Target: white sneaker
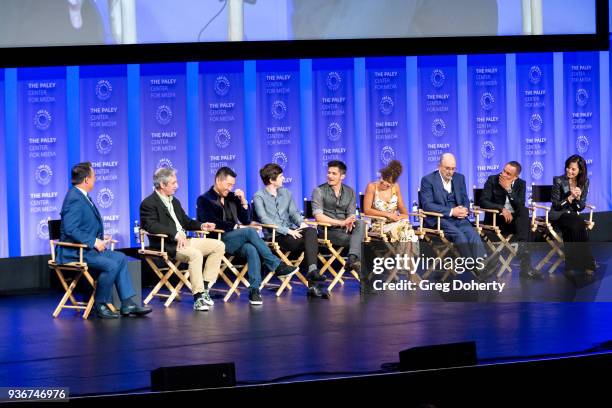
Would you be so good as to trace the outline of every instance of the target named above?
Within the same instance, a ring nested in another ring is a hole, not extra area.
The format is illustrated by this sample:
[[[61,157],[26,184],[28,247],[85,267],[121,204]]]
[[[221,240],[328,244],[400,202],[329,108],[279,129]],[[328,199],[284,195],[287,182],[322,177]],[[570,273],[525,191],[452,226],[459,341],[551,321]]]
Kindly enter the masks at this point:
[[[205,304],[209,306],[213,306],[214,304],[214,302],[210,296],[208,290],[204,290],[204,291],[201,296],[201,298]]]
[[[193,309],[199,311],[207,311],[209,310],[209,306],[205,304],[205,302],[202,295],[199,298],[194,301]]]

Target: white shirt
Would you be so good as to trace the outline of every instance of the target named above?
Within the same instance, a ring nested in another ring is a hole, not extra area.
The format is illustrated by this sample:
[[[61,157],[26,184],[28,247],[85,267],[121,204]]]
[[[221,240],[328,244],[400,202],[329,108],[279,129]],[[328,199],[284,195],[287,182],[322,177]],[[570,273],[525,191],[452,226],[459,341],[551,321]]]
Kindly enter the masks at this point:
[[[164,204],[167,208],[175,224],[177,231],[177,235],[176,233],[175,239],[178,239],[179,235],[181,235],[186,236],[185,232],[183,228],[177,218],[173,208],[172,201],[173,197],[172,196],[168,197],[162,194],[160,194],[156,189],[156,192]]]
[[[442,180],[443,186],[446,192],[450,194],[452,191],[452,179],[447,182],[442,176],[440,173],[440,176]]]
[[[514,210],[510,202],[508,195],[506,195],[506,200],[504,206],[504,208],[508,210],[510,213],[514,213]],[[514,184],[514,180],[511,185],[511,188],[513,188]]]
[[[440,172],[439,174],[440,176],[442,181],[443,187],[446,192],[450,194],[452,193],[452,178],[447,182],[442,176]],[[452,216],[452,208],[451,210],[448,216]]]

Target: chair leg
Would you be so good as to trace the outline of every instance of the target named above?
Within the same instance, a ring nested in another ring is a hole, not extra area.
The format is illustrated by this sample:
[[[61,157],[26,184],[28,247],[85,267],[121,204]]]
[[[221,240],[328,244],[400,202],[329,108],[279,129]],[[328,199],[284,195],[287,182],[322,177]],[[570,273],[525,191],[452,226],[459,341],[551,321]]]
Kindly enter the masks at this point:
[[[245,265],[240,272],[237,272],[233,266],[230,267],[235,274],[237,274],[237,278],[236,279],[230,288],[228,292],[224,298],[224,302],[227,302],[231,297],[233,293],[237,291],[238,286],[244,278],[248,270],[248,265]]]
[[[145,306],[147,304],[153,299],[153,297],[157,295],[162,286],[165,286],[170,285],[172,288],[171,292],[173,292],[174,288],[168,281],[173,272],[172,270],[168,270],[168,271],[165,275],[161,275],[161,273],[155,269],[154,269],[160,276],[160,280],[151,291],[144,301]]]
[[[169,307],[174,300],[178,295],[182,287],[187,286],[193,293],[192,287],[188,279],[189,273],[188,271],[184,273],[177,268],[174,264],[168,263],[171,270],[180,280],[176,286],[174,291],[170,295],[164,304],[165,308]]]
[[[58,317],[65,304],[72,295],[72,292],[76,286],[83,274],[83,271],[80,271],[67,288],[62,298],[56,308],[53,314],[53,318]],[[61,276],[61,271],[57,273]],[[60,280],[65,283],[65,280],[61,279]],[[75,308],[79,306],[74,306]],[[63,279],[63,274],[62,277]]]

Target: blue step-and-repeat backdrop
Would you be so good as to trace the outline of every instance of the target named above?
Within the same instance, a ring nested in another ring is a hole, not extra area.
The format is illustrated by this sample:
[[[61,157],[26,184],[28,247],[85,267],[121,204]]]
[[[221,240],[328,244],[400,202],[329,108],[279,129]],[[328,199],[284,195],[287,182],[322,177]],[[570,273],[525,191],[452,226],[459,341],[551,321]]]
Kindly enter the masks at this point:
[[[505,162],[518,159],[524,166],[522,177],[530,184],[550,184],[553,176],[562,174],[565,157],[577,152],[587,159],[591,188],[589,200],[600,212],[612,209],[610,135],[610,68],[608,52],[518,54],[218,62],[4,69],[0,71],[0,163],[5,163],[0,180],[5,186],[0,203],[0,257],[48,254],[47,218],[58,218],[64,195],[69,187],[70,166],[80,161],[92,161],[98,175],[93,196],[103,216],[106,230],[124,247],[133,245],[132,227],[137,219],[140,201],[152,191],[152,173],[161,166],[178,169],[179,189],[176,196],[194,216],[196,197],[211,186],[217,168],[228,165],[238,172],[237,186],[252,196],[261,186],[257,170],[267,162],[276,162],[284,169],[287,186],[301,206],[301,197],[309,197],[315,185],[325,182],[327,160],[338,159],[348,163],[346,183],[361,191],[391,159],[399,159],[406,168],[399,181],[407,202],[415,201],[420,178],[435,169],[440,155],[450,151],[458,157],[458,170],[466,175],[469,185],[481,187],[488,176],[500,172]]]

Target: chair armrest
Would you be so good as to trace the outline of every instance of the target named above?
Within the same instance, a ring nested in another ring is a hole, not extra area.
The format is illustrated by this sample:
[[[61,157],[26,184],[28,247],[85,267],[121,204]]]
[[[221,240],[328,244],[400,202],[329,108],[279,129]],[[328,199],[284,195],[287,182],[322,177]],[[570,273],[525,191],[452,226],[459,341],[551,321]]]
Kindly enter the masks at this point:
[[[144,237],[147,236],[159,237],[161,239],[160,248],[161,252],[164,252],[164,240],[169,236],[165,234],[152,234],[141,228],[140,231],[141,251],[145,251],[145,242]]]
[[[305,221],[305,223],[314,227],[332,227],[332,225],[328,223],[313,221]]]
[[[533,203],[532,206],[535,209],[541,209],[547,211],[545,212],[549,212],[551,208],[546,206],[535,203]]]
[[[62,246],[66,247],[75,248],[80,248],[84,249],[89,247],[88,246],[84,244],[72,243],[57,241],[53,241],[54,245]]]
[[[140,233],[143,235],[147,236],[151,236],[163,238],[168,238],[168,235],[164,234],[156,234],[150,233],[142,229],[141,228]]]
[[[421,218],[425,218],[421,215],[430,216],[432,216],[441,218],[445,216],[441,213],[435,212],[431,212],[420,210],[419,209],[419,213],[421,216]]]
[[[252,224],[244,225],[239,225],[238,227],[239,229],[244,228],[253,228],[259,231],[263,228],[262,227],[261,224],[255,223],[250,223]]]
[[[474,207],[473,212],[475,213],[486,212],[494,214],[500,214],[501,212],[500,210],[496,209],[491,209],[479,207]]]
[[[378,216],[372,215],[368,215],[364,213],[361,213],[362,217],[367,218],[378,221],[384,222],[388,222],[389,220],[385,217]]]
[[[259,226],[263,228],[273,229],[277,229],[280,228],[276,225],[272,224],[259,224]]]

